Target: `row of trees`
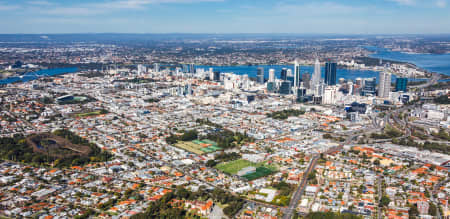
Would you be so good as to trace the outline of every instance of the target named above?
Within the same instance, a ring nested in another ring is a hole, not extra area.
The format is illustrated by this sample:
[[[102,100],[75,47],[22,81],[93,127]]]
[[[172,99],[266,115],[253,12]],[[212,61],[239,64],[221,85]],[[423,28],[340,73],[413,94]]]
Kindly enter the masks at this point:
[[[180,141],[190,141],[198,139],[208,139],[217,143],[218,146],[224,149],[232,148],[241,145],[245,143],[254,141],[254,139],[250,137],[246,134],[243,134],[239,132],[233,132],[227,129],[223,129],[214,133],[210,133],[205,136],[199,136],[198,131],[196,130],[182,131],[183,133],[180,137],[172,134],[165,139],[168,144],[174,144]]]
[[[234,152],[230,153],[226,153],[222,152],[222,153],[216,155],[214,159],[213,160],[209,160],[206,162],[206,166],[211,167],[213,167],[220,163],[229,161],[236,160],[241,158],[241,155],[238,153]]]
[[[224,213],[231,218],[242,208],[245,202],[242,198],[232,195],[228,193],[223,190],[217,188],[212,191],[207,191],[201,187],[197,192],[192,192],[180,186],[181,187],[177,187],[175,191],[165,195],[160,199],[156,201],[151,203],[144,213],[137,214],[131,217],[133,219],[156,218],[184,218],[188,216],[188,212],[183,208],[173,207],[171,203],[172,199],[185,200],[212,200],[219,203],[228,204],[228,206],[223,209]]]
[[[344,213],[326,212],[311,212],[304,218],[309,219],[362,219],[363,217],[353,214],[348,213]],[[298,216],[297,218],[299,218]]]
[[[418,142],[413,139],[412,137],[408,137],[407,139],[392,139],[392,143],[400,145],[410,146],[412,147],[416,147],[422,150],[438,151],[439,152],[447,154],[450,154],[450,145],[445,144],[441,144],[433,142],[426,141],[423,143]]]
[[[376,133],[372,133],[370,137],[374,139],[388,139],[393,138],[400,137],[404,134],[401,131],[395,128],[388,125],[386,125],[386,126],[383,133],[380,134]]]
[[[444,140],[450,141],[450,133],[444,129],[442,128],[438,131],[440,132],[434,133],[432,133],[433,136]]]
[[[179,141],[190,141],[198,139],[198,131],[196,130],[190,130],[186,131],[184,130],[182,135],[181,136],[177,136],[172,134],[166,138],[166,142],[169,144],[174,144],[178,142]]]
[[[450,104],[450,98],[449,100],[448,95],[443,95],[441,96],[440,96],[434,99],[434,102],[440,104]]]
[[[233,132],[229,130],[225,129],[222,130],[217,132],[207,134],[204,138],[208,139],[217,143],[220,148],[226,149],[235,147],[241,145],[245,143],[252,142],[254,141],[254,139],[250,137],[245,133],[243,134],[239,132]]]
[[[291,109],[287,110],[278,111],[271,113],[267,113],[267,116],[272,118],[275,119],[284,120],[291,116],[297,116],[305,114],[305,112],[304,110],[300,110]]]

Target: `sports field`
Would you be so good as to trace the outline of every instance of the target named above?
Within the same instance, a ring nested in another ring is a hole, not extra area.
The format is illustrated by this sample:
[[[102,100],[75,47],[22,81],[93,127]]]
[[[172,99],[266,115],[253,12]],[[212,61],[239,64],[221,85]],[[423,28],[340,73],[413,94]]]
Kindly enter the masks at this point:
[[[261,166],[256,168],[256,172],[247,174],[243,176],[241,177],[243,177],[250,181],[269,175],[276,172],[264,166]]]
[[[199,149],[203,148],[199,145],[192,142],[179,141],[174,145],[177,147],[188,151],[196,154],[201,155],[206,153]]]
[[[96,111],[84,113],[75,114],[76,117],[82,117],[95,116],[100,115],[103,113],[99,110],[97,111]]]
[[[221,163],[217,165],[216,164],[216,168],[228,174],[233,175],[237,174],[238,171],[246,167],[250,166],[254,166],[257,165],[247,160],[241,159],[232,161],[229,162]]]
[[[247,160],[242,159],[231,161],[230,162],[220,163],[214,167],[230,175],[234,175],[238,173],[240,170],[246,167],[252,166],[256,167],[256,171],[254,173],[250,173],[243,176],[241,177],[245,178],[250,181],[259,178],[269,175],[277,171],[276,167],[274,166],[265,165],[264,163],[253,163]]]
[[[200,155],[207,153],[211,153],[220,150],[222,150],[222,148],[218,147],[216,143],[212,141],[208,140],[193,140],[192,142],[180,141],[179,140],[177,144],[175,144],[175,146],[193,153]]]

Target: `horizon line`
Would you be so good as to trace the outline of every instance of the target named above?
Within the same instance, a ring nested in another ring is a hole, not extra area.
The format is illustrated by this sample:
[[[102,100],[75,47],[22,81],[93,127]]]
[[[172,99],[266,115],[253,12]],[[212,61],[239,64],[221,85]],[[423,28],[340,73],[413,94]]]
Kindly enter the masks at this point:
[[[127,32],[69,32],[65,33],[62,32],[58,33],[0,33],[0,35],[66,35],[71,34],[75,35],[80,34],[123,34],[146,35],[171,35],[169,34],[175,35],[179,34],[200,35],[341,35],[360,36],[383,35],[395,36],[404,35],[450,35],[450,31],[449,33],[237,33],[239,32],[233,33],[210,33],[206,32],[202,33],[186,32],[162,32],[156,33],[147,32],[149,33]]]

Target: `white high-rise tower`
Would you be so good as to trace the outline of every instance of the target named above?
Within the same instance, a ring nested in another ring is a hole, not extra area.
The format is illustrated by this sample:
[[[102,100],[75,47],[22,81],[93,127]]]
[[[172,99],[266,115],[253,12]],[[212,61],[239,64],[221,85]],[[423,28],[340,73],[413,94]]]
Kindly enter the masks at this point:
[[[315,60],[314,68],[314,72],[311,79],[311,86],[309,87],[313,88],[315,87],[320,83],[321,79],[321,72],[320,63],[318,59]]]
[[[275,70],[273,69],[269,69],[269,82],[275,82]]]
[[[300,78],[301,80],[300,66],[298,61],[296,58],[295,62],[294,75],[294,88],[296,88],[300,87]]]
[[[388,98],[391,86],[391,73],[387,72],[380,72],[380,76],[379,74],[380,80],[378,96],[382,98]]]

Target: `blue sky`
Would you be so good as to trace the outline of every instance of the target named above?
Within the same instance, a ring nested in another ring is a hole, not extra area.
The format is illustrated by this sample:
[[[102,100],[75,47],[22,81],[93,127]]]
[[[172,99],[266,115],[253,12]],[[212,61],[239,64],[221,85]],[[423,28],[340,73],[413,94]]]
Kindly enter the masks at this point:
[[[436,33],[450,33],[450,0],[293,0],[95,0],[0,0],[0,33],[102,33],[106,32],[125,33],[316,33],[373,34]]]

